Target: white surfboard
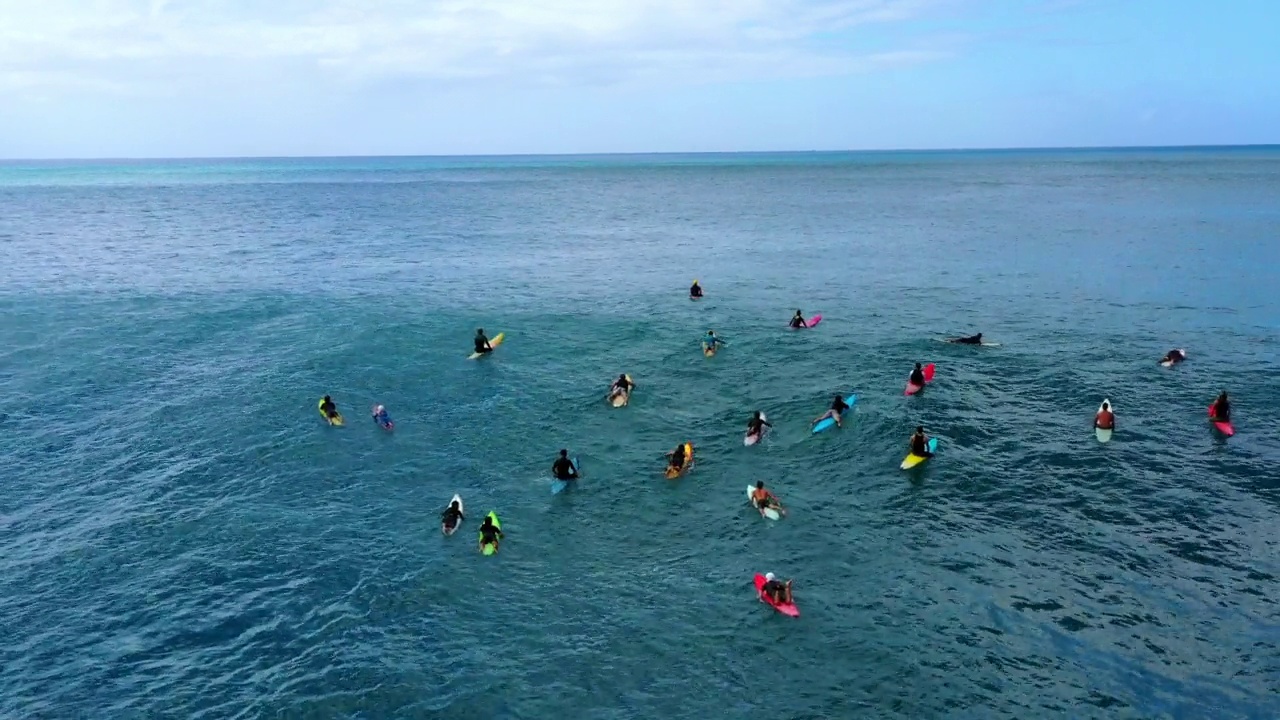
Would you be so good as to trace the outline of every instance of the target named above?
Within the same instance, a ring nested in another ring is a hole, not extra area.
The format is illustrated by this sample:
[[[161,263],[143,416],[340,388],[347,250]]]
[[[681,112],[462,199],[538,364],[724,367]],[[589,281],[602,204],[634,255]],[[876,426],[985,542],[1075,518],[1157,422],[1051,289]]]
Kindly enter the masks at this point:
[[[770,507],[761,511],[762,516],[772,520],[776,520],[780,519],[780,515],[777,509]],[[753,498],[753,494],[755,489],[755,485],[748,485],[747,490],[747,497],[749,504],[759,509],[755,504]]]
[[[769,428],[766,426],[762,426],[759,435],[746,435],[744,438],[744,446],[750,446],[755,444],[761,440]],[[767,417],[765,413],[761,412],[760,417],[762,421],[767,421]]]
[[[442,532],[447,536],[452,535],[460,527],[462,520],[460,519],[456,525],[451,529],[445,529],[442,522]],[[459,507],[459,511],[465,514],[462,500],[459,494],[456,494],[451,498],[450,505],[456,501]]]
[[[1113,433],[1112,429],[1104,429],[1095,427],[1095,434],[1098,441],[1102,443],[1106,443],[1110,441]],[[1103,404],[1108,406],[1108,407],[1113,414],[1115,410],[1114,405],[1108,399],[1104,399]],[[1103,409],[1100,404],[1099,412]]]

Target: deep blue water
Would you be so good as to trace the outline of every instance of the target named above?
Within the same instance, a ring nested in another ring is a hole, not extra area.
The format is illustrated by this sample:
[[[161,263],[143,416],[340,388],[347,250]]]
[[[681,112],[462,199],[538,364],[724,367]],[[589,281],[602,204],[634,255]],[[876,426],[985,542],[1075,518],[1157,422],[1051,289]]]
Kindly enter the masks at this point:
[[[898,718],[1272,718],[1280,716],[1280,408],[1280,293],[1280,150],[1247,149],[517,158],[0,163],[0,717]],[[783,618],[755,600],[753,572],[793,576],[800,619]],[[898,470],[910,429],[921,422],[942,440],[938,456],[911,474]],[[744,503],[745,483],[763,478],[791,509],[788,519],[769,524]],[[806,427],[838,391],[860,394],[843,430],[811,436]],[[560,446],[582,456],[581,486],[552,497],[547,469]],[[499,512],[508,536],[496,558],[476,553],[474,528],[489,508]],[[1221,388],[1233,393],[1236,437],[1212,434],[1204,409]],[[662,479],[663,453],[686,438],[696,444],[696,468],[675,483]],[[443,539],[436,516],[455,491],[470,511],[462,533]],[[937,362],[938,378],[919,398],[901,396],[913,361]],[[1096,443],[1091,416],[1104,396],[1118,405],[1115,440]],[[626,410],[603,403],[609,380],[625,370],[640,386]],[[742,447],[746,419],[761,408],[777,426],[761,447]],[[465,361],[477,326],[508,339],[490,359]],[[328,392],[348,418],[343,429],[324,426],[314,406]],[[981,331],[1001,348],[952,347],[937,338]],[[825,320],[809,333],[783,329],[796,307]],[[711,327],[731,344],[708,361],[696,342]],[[1170,347],[1187,348],[1189,361],[1169,371],[1155,362]],[[389,435],[367,417],[382,402],[398,424]],[[700,304],[685,296],[695,276],[708,292]]]

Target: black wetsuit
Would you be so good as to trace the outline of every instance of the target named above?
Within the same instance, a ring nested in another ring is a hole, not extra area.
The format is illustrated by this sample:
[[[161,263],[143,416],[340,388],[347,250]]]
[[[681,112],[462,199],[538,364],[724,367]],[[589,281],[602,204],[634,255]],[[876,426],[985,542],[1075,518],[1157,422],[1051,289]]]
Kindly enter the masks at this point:
[[[557,459],[553,465],[553,473],[557,479],[564,481],[573,480],[577,480],[577,470],[570,459],[562,457]]]
[[[686,461],[684,448],[683,444],[680,448],[671,454],[670,459],[671,466],[677,469],[682,469]]]
[[[767,581],[762,588],[764,594],[778,603],[782,603],[783,601],[786,586],[783,582],[776,580]]]
[[[932,457],[932,453],[927,449],[927,440],[925,436],[916,434],[911,438],[911,452],[916,455],[923,457]]]
[[[496,526],[489,524],[480,527],[481,539],[481,544],[492,544],[498,541],[502,534],[500,529]]]
[[[462,512],[450,506],[442,513],[442,522],[446,527],[451,528],[456,527],[463,518]]]
[[[790,324],[792,328],[800,328],[807,327],[807,323],[803,318],[799,316],[792,317],[792,319]]]
[[[770,423],[762,419],[757,418],[753,418],[749,421],[747,435],[758,435],[762,433],[765,427],[772,427]]]
[[[702,297],[703,293],[701,287],[695,284],[696,285],[691,286],[690,292],[690,296],[695,298]]]
[[[320,409],[328,417],[334,417],[336,414],[336,405],[332,401],[328,401],[321,404]]]
[[[489,340],[483,335],[478,335],[474,338],[475,352],[478,353],[485,353],[493,351],[489,345]]]
[[[625,393],[629,393],[633,387],[633,383],[624,378],[617,379],[613,385],[613,389],[618,392]]]
[[[910,384],[921,386],[926,385],[924,375],[921,369],[917,368],[912,371],[909,380]]]
[[[981,335],[975,335],[975,336],[960,338],[956,338],[949,340],[949,342],[961,344],[970,344],[981,345]]]
[[[1217,421],[1224,422],[1230,422],[1230,406],[1229,401],[1219,400],[1214,403],[1213,409],[1214,417]]]

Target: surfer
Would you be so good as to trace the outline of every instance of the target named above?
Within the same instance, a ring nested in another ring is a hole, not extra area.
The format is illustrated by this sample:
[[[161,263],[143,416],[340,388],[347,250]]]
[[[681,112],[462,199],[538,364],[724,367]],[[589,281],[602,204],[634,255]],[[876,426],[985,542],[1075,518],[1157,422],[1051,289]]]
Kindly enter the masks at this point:
[[[611,386],[608,398],[611,402],[616,397],[620,395],[625,395],[629,401],[629,395],[635,384],[623,373],[616,379]]]
[[[790,579],[784,582],[777,580],[774,574],[770,572],[765,575],[766,581],[762,587],[763,593],[770,598],[777,604],[782,605],[793,603],[791,586],[792,582]]]
[[[678,472],[683,469],[687,459],[686,456],[685,444],[681,443],[671,452],[667,454],[669,461],[669,467]]]
[[[765,489],[763,481],[757,481],[755,488],[752,493],[752,504],[756,507],[762,510],[772,507],[781,510],[781,505],[777,498],[772,493]]]
[[[950,338],[946,340],[946,342],[960,344],[982,345],[982,332],[975,335],[968,337]]]
[[[690,289],[689,293],[691,298],[695,299],[703,297],[703,291],[697,279],[695,279]]]
[[[335,420],[338,416],[338,412],[335,404],[329,395],[324,395],[320,407],[321,412],[323,412],[326,418],[330,420]]]
[[[441,515],[443,527],[447,530],[452,531],[461,521],[465,519],[458,500],[453,500]]]
[[[829,417],[833,419],[838,427],[842,427],[841,420],[841,413],[849,408],[842,397],[839,395],[835,395],[831,408],[812,422],[811,425],[815,425],[819,422]]]
[[[926,383],[922,368],[922,363],[917,362],[909,378],[909,384],[914,385],[922,388]]]
[[[704,352],[710,352],[716,350],[722,342],[716,335],[714,331],[709,329],[703,339]]]
[[[482,328],[478,328],[474,340],[474,345],[475,353],[480,354],[489,353],[493,351],[492,347]]]
[[[1172,365],[1179,363],[1185,360],[1185,353],[1177,349],[1173,349],[1168,352],[1159,362],[1163,364]]]
[[[384,406],[380,404],[374,407],[372,414],[374,420],[379,424],[385,427],[390,425],[390,418]]]
[[[915,431],[910,440],[910,453],[920,457],[929,458],[934,454],[928,450],[928,439],[925,433],[923,426],[918,426]]]
[[[568,457],[568,451],[565,449],[561,449],[557,460],[553,463],[552,472],[556,479],[563,481],[570,481],[578,479],[578,471],[574,464]]]
[[[762,416],[761,411],[755,411],[747,426],[747,436],[762,436],[765,427],[773,427]]]
[[[494,545],[496,550],[498,542],[504,535],[500,528],[493,524],[492,516],[486,516],[479,530],[480,536],[479,544],[481,549],[490,544]]]
[[[790,327],[794,329],[807,328],[808,326],[802,315],[801,310],[797,309],[794,316],[790,322]]]
[[[1109,402],[1104,401],[1100,409],[1097,413],[1095,419],[1095,428],[1106,430],[1115,430],[1115,419]]]
[[[1216,422],[1230,423],[1230,405],[1227,392],[1223,390],[1212,406],[1212,414],[1211,419]]]

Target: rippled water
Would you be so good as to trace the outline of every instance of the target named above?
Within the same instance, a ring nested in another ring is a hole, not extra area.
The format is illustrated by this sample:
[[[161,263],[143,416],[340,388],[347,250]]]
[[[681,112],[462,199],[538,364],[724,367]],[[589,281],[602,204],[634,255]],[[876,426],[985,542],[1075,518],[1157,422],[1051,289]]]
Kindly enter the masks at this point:
[[[1270,718],[1280,715],[1279,384],[1277,377],[1280,151],[1213,151],[251,162],[0,165],[0,449],[5,459],[0,509],[0,717],[267,717],[642,718],[999,717]],[[800,619],[783,618],[755,600],[751,574],[769,570],[794,579]],[[787,520],[768,524],[743,502],[744,482],[764,478],[791,508]],[[912,474],[898,470],[910,429],[921,422],[941,439],[939,456]],[[811,437],[806,427],[837,391],[861,396],[844,429]],[[582,485],[553,497],[546,470],[560,446],[582,455]],[[486,510],[497,509],[508,536],[496,558],[477,554],[473,531]],[[685,438],[697,445],[697,467],[677,483],[662,480],[662,454]],[[1237,436],[1215,438],[1203,414],[1222,388],[1233,392]],[[1108,446],[1093,440],[1092,414],[1104,396],[1118,404],[1118,432]],[[436,514],[459,491],[470,511],[463,533],[442,539]],[[626,370],[640,385],[629,408],[613,411],[602,400],[610,378]],[[912,361],[937,362],[938,378],[919,398],[900,394]],[[741,446],[750,410],[764,409],[777,428],[760,447]],[[508,341],[484,362],[465,361],[477,325]],[[329,392],[349,419],[344,429],[325,427],[314,405]],[[936,339],[980,330],[1001,348],[957,347]],[[796,307],[825,317],[811,333],[783,329]],[[711,326],[731,345],[705,360],[696,341]],[[366,418],[370,405],[384,402],[398,425],[389,435]],[[1154,363],[1170,346],[1187,348],[1190,361],[1170,371]],[[695,305],[684,294],[697,276],[709,296]]]

